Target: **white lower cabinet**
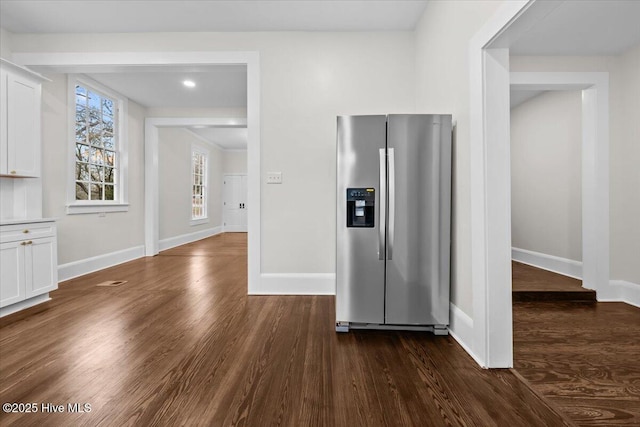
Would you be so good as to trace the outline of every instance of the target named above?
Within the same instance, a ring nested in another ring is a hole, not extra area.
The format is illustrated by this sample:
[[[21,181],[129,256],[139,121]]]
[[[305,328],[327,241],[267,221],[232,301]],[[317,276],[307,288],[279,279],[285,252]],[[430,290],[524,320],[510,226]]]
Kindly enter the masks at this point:
[[[25,283],[25,265],[24,258],[25,252],[24,247],[19,242],[1,243],[0,246],[0,307],[2,307],[19,302],[25,299],[26,288]]]
[[[58,288],[57,275],[57,251],[56,230],[54,222],[40,222],[38,223],[25,223],[0,226],[0,308],[9,306],[50,292]]]

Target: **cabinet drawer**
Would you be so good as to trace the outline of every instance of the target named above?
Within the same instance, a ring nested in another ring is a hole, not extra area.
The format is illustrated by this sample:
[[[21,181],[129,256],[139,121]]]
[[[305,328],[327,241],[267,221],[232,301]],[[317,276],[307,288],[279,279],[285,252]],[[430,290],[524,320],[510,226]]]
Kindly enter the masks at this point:
[[[51,237],[55,236],[55,223],[52,222],[46,223],[34,223],[0,226],[0,242],[3,243],[47,237]]]

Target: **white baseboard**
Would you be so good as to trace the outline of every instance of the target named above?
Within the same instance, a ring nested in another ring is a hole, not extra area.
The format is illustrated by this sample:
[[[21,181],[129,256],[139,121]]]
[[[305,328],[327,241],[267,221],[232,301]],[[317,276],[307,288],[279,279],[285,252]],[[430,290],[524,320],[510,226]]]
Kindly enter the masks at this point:
[[[169,249],[189,243],[207,238],[222,233],[222,226],[217,226],[211,228],[191,233],[181,235],[160,240],[158,243],[159,247],[159,251],[163,251]]]
[[[280,273],[276,274],[268,273],[263,273],[260,277],[259,288],[249,293],[252,295],[335,295],[335,283],[336,281],[334,273]]]
[[[247,232],[248,230],[247,226],[237,226],[239,225],[233,226],[229,226],[225,225],[224,228],[224,232]]]
[[[640,308],[640,284],[638,284],[631,282],[619,280],[610,280],[608,289],[604,290],[598,289],[597,294],[598,302],[623,302],[634,306]]]
[[[136,246],[136,247],[109,253],[64,264],[58,266],[58,280],[61,282],[93,272],[143,257],[145,255],[144,246]]]
[[[486,367],[472,350],[474,337],[473,330],[473,319],[454,304],[450,302],[450,318],[449,333],[472,358],[482,367]]]
[[[539,268],[560,274],[582,280],[582,262],[536,252],[513,247],[512,250],[512,259],[519,262]]]
[[[50,300],[49,293],[39,295],[13,304],[2,308],[0,308],[0,317],[15,313],[22,310],[26,309],[45,302]]]

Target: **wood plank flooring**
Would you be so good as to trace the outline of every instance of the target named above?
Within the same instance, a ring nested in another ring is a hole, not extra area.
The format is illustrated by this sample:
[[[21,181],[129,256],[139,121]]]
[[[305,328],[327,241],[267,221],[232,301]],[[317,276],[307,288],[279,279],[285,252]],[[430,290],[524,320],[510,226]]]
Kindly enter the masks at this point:
[[[541,301],[564,301],[596,303],[596,292],[582,287],[582,282],[581,280],[544,270],[525,264],[513,261],[512,264],[512,294],[514,302]]]
[[[591,304],[560,302],[536,303],[514,303],[514,365],[516,370],[540,393],[580,426],[640,426],[640,309],[623,303],[603,303]]]
[[[65,282],[45,307],[26,315],[8,316],[0,330],[0,402],[29,402],[57,404],[90,403],[91,412],[79,413],[41,413],[0,413],[1,426],[174,426],[179,425],[236,426],[560,426],[573,424],[510,370],[482,370],[451,337],[436,337],[428,333],[358,331],[338,335],[334,329],[334,302],[331,296],[246,296],[246,235],[231,233],[211,238]],[[128,280],[126,284],[114,288],[94,286],[106,280]]]
[[[621,303],[595,303],[595,292],[581,288],[581,281],[523,264],[513,263],[513,283],[514,301],[530,301],[514,304],[514,367],[533,388],[544,396],[581,426],[640,425],[640,309]],[[578,294],[586,292],[594,293],[592,297]],[[525,299],[527,293],[535,294]]]

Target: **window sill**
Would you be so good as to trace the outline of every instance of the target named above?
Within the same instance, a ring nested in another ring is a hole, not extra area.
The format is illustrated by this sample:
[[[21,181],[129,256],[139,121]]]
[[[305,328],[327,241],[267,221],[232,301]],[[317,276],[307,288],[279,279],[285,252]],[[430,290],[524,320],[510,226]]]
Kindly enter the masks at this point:
[[[107,204],[70,204],[66,206],[66,212],[68,215],[81,214],[104,213],[115,212],[127,212],[129,209],[129,203],[109,203]]]
[[[209,219],[207,218],[204,218],[200,219],[194,219],[190,220],[190,226],[195,226],[209,223]]]

